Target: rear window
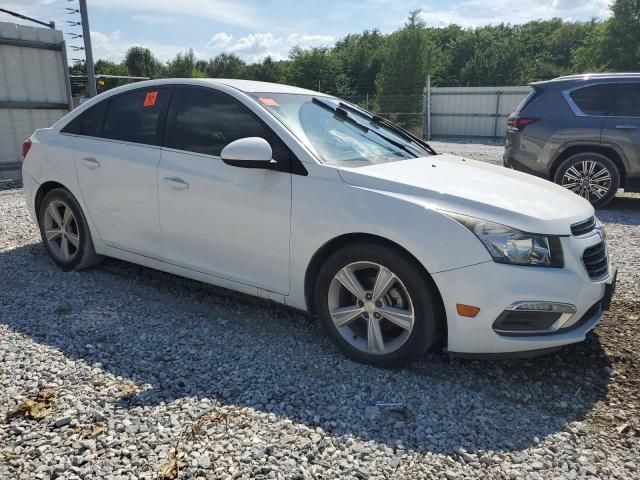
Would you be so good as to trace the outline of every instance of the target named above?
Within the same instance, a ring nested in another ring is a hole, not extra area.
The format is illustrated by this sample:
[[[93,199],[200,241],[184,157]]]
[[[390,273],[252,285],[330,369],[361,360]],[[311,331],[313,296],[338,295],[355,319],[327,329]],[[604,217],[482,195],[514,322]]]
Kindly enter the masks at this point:
[[[601,116],[608,115],[612,108],[616,97],[615,85],[611,84],[599,84],[577,89],[570,93],[570,97],[579,109],[586,115]]]
[[[157,136],[159,119],[168,99],[168,91],[155,88],[134,91],[130,93],[119,95],[110,99],[102,133],[102,138],[153,145],[157,143]]]
[[[65,126],[62,130],[63,133],[67,133],[99,137],[108,101],[102,101],[75,118]]]
[[[538,97],[542,94],[544,90],[540,88],[534,87],[531,91],[518,105],[515,110],[515,113],[520,113],[528,106]]]

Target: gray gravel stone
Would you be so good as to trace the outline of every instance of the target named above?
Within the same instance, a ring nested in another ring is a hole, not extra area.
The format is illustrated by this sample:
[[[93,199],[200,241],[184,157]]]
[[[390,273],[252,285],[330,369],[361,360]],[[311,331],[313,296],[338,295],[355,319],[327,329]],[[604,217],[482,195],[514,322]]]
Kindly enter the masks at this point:
[[[40,243],[38,231],[29,220],[20,184],[0,184],[0,419],[47,386],[57,391],[48,417],[38,422],[21,416],[0,424],[0,478],[124,479],[155,478],[180,438],[181,478],[350,478],[354,479],[483,478],[509,479],[586,478],[594,473],[601,478],[636,478],[640,456],[638,371],[640,264],[640,195],[621,194],[597,215],[605,222],[611,255],[619,269],[619,283],[613,310],[585,342],[539,358],[502,362],[459,360],[437,352],[403,369],[388,371],[355,364],[340,356],[308,315],[264,301],[115,260],[86,271],[63,273],[51,263]],[[503,148],[478,144],[434,143],[436,149],[499,164]],[[406,412],[392,412],[371,405],[371,401],[406,403]]]

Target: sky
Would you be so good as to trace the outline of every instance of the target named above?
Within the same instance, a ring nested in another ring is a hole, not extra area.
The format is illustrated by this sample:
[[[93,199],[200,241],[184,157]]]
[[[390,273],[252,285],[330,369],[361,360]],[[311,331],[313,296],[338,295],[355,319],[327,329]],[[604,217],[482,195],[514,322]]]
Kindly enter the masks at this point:
[[[130,46],[140,45],[151,49],[160,60],[166,61],[190,47],[198,58],[209,59],[222,52],[234,53],[248,62],[260,61],[269,54],[275,59],[285,59],[292,47],[331,46],[344,35],[377,28],[384,33],[390,33],[402,25],[411,10],[420,9],[427,25],[437,27],[454,23],[467,27],[504,23],[518,24],[531,20],[558,17],[567,20],[584,20],[608,17],[608,0],[332,0],[88,0],[89,19],[94,57],[120,62]],[[65,22],[79,21],[79,14],[67,11],[78,9],[78,0],[1,0],[0,7],[46,21],[53,20],[59,28],[68,33],[79,32],[81,28]],[[1,12],[0,21],[24,23]],[[82,40],[74,40],[67,34],[67,45],[82,45]],[[83,58],[82,52],[69,52],[69,58]]]

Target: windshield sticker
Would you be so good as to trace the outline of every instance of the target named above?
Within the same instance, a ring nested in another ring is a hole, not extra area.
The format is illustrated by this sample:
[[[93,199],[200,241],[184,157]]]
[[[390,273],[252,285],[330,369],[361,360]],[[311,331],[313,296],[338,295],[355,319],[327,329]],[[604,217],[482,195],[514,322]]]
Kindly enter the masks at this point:
[[[144,107],[150,107],[155,105],[156,100],[158,93],[157,91],[153,91],[147,93],[144,100]]]
[[[259,97],[259,101],[265,106],[278,107],[280,106],[275,99],[266,97]]]

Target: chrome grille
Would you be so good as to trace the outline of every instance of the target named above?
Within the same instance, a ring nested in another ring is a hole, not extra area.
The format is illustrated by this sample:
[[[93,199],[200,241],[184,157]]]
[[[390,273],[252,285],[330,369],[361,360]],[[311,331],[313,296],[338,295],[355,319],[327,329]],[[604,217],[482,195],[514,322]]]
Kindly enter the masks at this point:
[[[586,249],[583,254],[582,259],[590,278],[595,279],[603,277],[608,273],[608,260],[606,246],[604,241],[601,241],[600,243]]]
[[[596,228],[596,224],[595,217],[592,217],[584,221],[577,223],[571,226],[571,231],[574,236],[579,236],[584,235],[591,232]]]

